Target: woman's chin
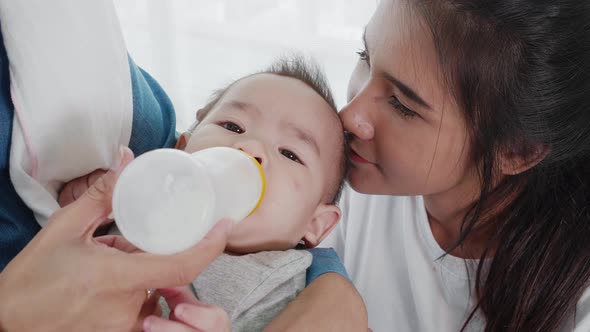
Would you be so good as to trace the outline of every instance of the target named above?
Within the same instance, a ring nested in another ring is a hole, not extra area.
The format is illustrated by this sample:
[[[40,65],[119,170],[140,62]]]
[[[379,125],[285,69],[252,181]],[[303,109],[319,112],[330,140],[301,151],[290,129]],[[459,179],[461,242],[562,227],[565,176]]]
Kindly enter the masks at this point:
[[[368,194],[375,194],[381,191],[384,188],[380,188],[385,185],[382,181],[378,181],[377,176],[371,172],[367,170],[362,167],[357,167],[353,166],[350,170],[348,178],[348,182],[352,189],[359,193]]]
[[[403,181],[395,181],[387,179],[382,173],[375,169],[367,169],[362,167],[358,168],[354,166],[349,170],[348,183],[353,190],[359,193],[365,194],[402,196],[413,195],[411,190],[408,190],[402,186],[393,186],[392,183],[401,184]]]

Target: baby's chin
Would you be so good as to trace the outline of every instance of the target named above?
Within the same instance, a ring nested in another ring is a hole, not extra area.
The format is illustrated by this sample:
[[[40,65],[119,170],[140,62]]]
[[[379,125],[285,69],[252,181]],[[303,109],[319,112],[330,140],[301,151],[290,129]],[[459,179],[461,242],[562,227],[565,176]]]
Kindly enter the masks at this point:
[[[226,244],[225,252],[229,254],[239,255],[243,255],[260,252],[261,251],[265,251],[264,246],[260,244],[254,243],[245,243],[241,241],[229,239],[227,245]]]
[[[248,236],[248,229],[241,223],[245,222],[243,221],[239,223],[234,225],[232,232],[228,240],[225,251],[229,253],[238,254],[246,254],[254,252],[257,244],[254,240],[249,238],[252,236]]]
[[[264,251],[288,250],[295,247],[296,243],[292,245],[291,243],[283,243],[279,241],[269,241],[265,238],[260,236],[260,234],[254,234],[241,231],[237,225],[234,229],[228,240],[226,247],[225,252],[231,254],[242,255]]]
[[[261,251],[266,247],[264,244],[265,238],[265,234],[261,234],[260,230],[261,226],[260,227],[261,222],[259,218],[261,218],[261,213],[260,209],[240,222],[234,224],[231,235],[229,236],[225,251],[237,254],[246,254]]]
[[[262,242],[260,236],[256,236],[242,225],[238,224],[234,228],[228,240],[225,251],[228,253],[241,255],[246,254],[255,253],[261,251],[268,250],[269,246]]]

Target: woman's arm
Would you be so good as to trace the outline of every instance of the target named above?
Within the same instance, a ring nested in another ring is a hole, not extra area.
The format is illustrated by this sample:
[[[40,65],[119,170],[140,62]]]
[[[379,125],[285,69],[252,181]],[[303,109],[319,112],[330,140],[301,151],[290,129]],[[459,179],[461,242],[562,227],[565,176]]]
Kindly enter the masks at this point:
[[[265,328],[265,332],[280,331],[366,331],[368,327],[368,317],[364,303],[360,295],[354,287],[345,277],[337,273],[325,273],[313,280],[294,301],[290,303],[286,309]]]

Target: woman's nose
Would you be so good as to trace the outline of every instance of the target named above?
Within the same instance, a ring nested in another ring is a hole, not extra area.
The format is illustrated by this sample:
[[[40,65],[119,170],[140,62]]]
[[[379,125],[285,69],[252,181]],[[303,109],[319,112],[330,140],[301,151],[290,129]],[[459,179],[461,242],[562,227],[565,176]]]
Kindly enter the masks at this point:
[[[371,108],[375,107],[363,93],[362,91],[354,97],[339,113],[340,116],[343,123],[344,129],[356,137],[362,140],[370,140],[374,138],[374,126],[370,116]]]
[[[268,163],[268,157],[266,153],[265,149],[263,145],[260,141],[256,140],[243,140],[234,144],[234,148],[242,151],[248,154],[257,160],[264,169]]]

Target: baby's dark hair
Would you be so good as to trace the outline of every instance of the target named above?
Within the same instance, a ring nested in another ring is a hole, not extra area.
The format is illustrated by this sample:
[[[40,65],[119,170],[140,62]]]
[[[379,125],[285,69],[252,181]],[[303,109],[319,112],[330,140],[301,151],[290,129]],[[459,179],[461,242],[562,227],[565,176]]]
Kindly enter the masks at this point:
[[[198,111],[197,116],[197,121],[189,128],[189,132],[193,131],[223,97],[228,90],[239,81],[252,76],[260,74],[271,74],[295,79],[304,83],[313,90],[326,101],[332,110],[337,114],[337,108],[330,88],[323,72],[315,61],[306,58],[300,55],[293,55],[286,57],[282,57],[273,62],[269,67],[261,71],[245,76],[214,92],[205,106]],[[336,181],[330,185],[331,189],[326,193],[326,201],[331,204],[335,204],[339,201],[349,169],[349,148],[342,129],[342,144],[340,148],[339,159],[337,164]]]

